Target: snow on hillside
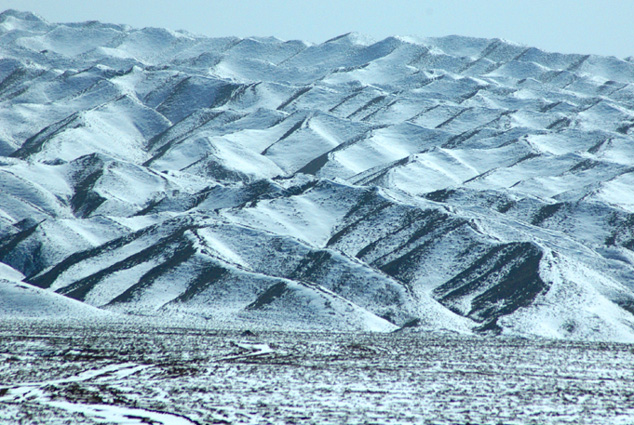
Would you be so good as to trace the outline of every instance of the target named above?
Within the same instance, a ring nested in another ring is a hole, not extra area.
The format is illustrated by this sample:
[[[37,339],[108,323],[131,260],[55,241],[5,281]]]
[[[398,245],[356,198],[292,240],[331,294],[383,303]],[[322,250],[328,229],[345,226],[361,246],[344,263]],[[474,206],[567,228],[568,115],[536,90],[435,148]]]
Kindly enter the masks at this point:
[[[390,331],[406,326],[423,331],[473,332],[592,340],[634,341],[634,62],[610,57],[551,53],[497,39],[391,37],[377,42],[352,32],[319,44],[266,38],[211,38],[154,28],[138,29],[96,22],[52,24],[31,13],[9,10],[0,14],[0,275],[1,281],[0,314],[30,316],[44,310],[92,315],[107,311],[168,318],[180,315],[235,325],[297,329]]]
[[[113,315],[86,304],[21,282],[25,277],[17,271],[0,262],[0,318],[11,319],[19,318],[38,319],[45,319],[49,318],[62,319],[87,320],[91,319],[95,320],[112,318]]]

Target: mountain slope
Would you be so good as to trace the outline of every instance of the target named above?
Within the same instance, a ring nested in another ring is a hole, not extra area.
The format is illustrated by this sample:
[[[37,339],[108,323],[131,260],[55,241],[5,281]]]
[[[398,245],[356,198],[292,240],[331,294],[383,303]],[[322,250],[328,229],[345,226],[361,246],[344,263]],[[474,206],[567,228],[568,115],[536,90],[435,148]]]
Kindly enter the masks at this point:
[[[31,310],[72,297],[91,311],[165,317],[185,316],[244,326],[331,330],[395,330],[402,326],[423,331],[485,332],[562,338],[634,341],[634,62],[610,57],[550,53],[505,41],[454,36],[422,39],[391,37],[377,42],[349,33],[317,45],[273,38],[210,38],[155,28],[138,29],[96,22],[52,24],[31,13],[9,10],[0,14],[0,257],[13,285],[34,285]]]

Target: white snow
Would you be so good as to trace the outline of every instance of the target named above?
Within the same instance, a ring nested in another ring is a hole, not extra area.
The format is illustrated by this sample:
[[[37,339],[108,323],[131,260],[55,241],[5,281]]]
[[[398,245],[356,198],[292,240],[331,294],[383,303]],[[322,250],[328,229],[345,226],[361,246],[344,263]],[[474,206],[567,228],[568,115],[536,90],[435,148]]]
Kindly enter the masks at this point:
[[[494,286],[517,258],[508,258],[488,271],[486,293],[475,277],[452,302],[441,299],[433,290],[452,280],[478,274],[495,247],[529,242],[540,254],[536,273],[547,289],[496,318],[505,333],[575,339],[632,341],[634,277],[632,215],[634,211],[634,139],[634,62],[608,57],[550,53],[500,39],[391,37],[376,42],[354,32],[317,44],[263,37],[214,39],[160,28],[139,29],[96,22],[51,24],[32,14],[8,10],[0,20],[0,243],[1,315],[33,316],[46,309],[54,316],[100,315],[94,305],[122,312],[160,316],[165,312],[280,328],[390,331],[417,317],[423,330],[442,329],[468,333],[479,325],[468,310],[485,294],[497,308],[523,295],[522,288],[511,288],[512,295]],[[86,303],[73,302],[52,291],[68,292]],[[46,290],[25,283],[40,283]]]

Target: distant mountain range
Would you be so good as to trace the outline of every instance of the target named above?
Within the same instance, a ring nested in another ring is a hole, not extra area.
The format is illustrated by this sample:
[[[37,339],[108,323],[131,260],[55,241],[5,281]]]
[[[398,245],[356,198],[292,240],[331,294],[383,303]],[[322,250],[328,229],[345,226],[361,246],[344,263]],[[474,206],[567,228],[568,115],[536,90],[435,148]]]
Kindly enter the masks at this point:
[[[138,29],[96,22],[52,24],[31,13],[10,10],[0,14],[0,263],[0,316],[60,315],[74,317],[109,317],[123,312],[166,320],[178,317],[259,328],[393,331],[405,326],[421,331],[445,331],[595,340],[634,341],[634,59],[550,53],[504,41],[454,36],[416,39],[395,36],[376,42],[352,33],[318,44],[267,38],[210,38],[155,28]]]

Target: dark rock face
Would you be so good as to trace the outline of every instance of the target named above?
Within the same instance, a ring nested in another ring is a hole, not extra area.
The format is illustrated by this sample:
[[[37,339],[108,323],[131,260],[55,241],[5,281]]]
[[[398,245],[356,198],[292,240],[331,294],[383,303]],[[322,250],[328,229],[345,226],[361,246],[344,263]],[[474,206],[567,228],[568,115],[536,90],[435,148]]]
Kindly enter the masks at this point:
[[[548,284],[543,281],[539,274],[539,265],[543,254],[538,247],[530,243],[513,243],[495,247],[473,263],[465,270],[433,291],[434,295],[443,305],[460,314],[469,317],[478,322],[486,322],[485,327],[497,320],[500,316],[513,313],[517,309],[530,305],[541,292],[548,290]]]

